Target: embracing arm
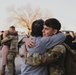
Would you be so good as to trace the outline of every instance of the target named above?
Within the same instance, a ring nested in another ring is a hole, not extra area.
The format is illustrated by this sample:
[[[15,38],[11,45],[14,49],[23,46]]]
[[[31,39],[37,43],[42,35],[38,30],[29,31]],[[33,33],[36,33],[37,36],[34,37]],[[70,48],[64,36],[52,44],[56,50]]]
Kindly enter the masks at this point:
[[[49,49],[60,43],[62,43],[65,40],[65,37],[64,34],[61,33],[58,33],[59,34],[53,35],[54,36],[44,37],[41,39],[41,41],[39,41],[38,46],[34,48],[32,48],[34,50],[35,49],[35,53],[33,54],[32,53],[29,53],[27,52],[26,60],[27,59],[26,62],[28,64],[38,65],[41,64],[43,60],[44,61],[43,64],[46,61],[47,61],[46,58],[51,58],[51,60],[50,61],[52,62],[53,60],[55,60],[56,58],[54,58],[55,53],[59,55],[59,52],[51,51],[51,54],[49,54],[49,52],[46,52]],[[37,52],[37,50],[40,50]],[[46,53],[44,53],[45,51]],[[50,55],[49,57],[48,55]],[[47,57],[45,58],[45,56]],[[45,59],[43,59],[44,57]],[[38,49],[37,49],[38,48]],[[39,53],[38,53],[39,52]],[[43,54],[44,53],[44,54]],[[61,53],[60,53],[61,54]],[[41,55],[42,54],[42,55]],[[37,61],[38,60],[38,61]]]
[[[10,35],[6,37],[1,41],[2,44],[13,39],[15,36],[12,36]]]
[[[47,50],[44,51],[45,50],[41,50],[45,52],[46,51],[51,48],[55,46],[56,45],[61,44],[59,43],[65,42],[63,41],[67,38],[66,37],[63,33],[59,33],[57,34],[56,34],[52,36],[47,37],[43,37],[40,44],[45,45],[44,48]]]
[[[52,63],[58,60],[61,56],[65,56],[66,49],[65,48],[63,45],[59,45],[55,46],[53,49],[49,49],[48,52],[43,53],[45,54],[33,53],[34,54],[27,52],[26,63],[27,64],[35,66],[41,65],[45,64]]]
[[[38,53],[42,54],[46,52],[47,52],[47,50],[63,42],[64,42],[65,38],[66,38],[64,34],[60,33],[56,34],[52,36],[47,37],[43,37],[38,41],[36,41],[36,43],[35,47],[31,48],[28,49],[32,49],[33,53]]]
[[[30,48],[31,48],[35,49],[36,51],[36,48],[32,48],[35,47],[36,45],[36,43],[37,43],[37,47],[38,49],[38,45],[40,47],[40,51],[41,53],[41,49],[42,49],[42,53],[46,51],[46,50],[51,48],[56,45],[61,43],[64,42],[64,41],[66,37],[65,35],[59,32],[60,33],[50,36],[46,37],[42,37],[40,41],[39,42],[36,42],[33,40],[35,38],[23,38],[22,42],[26,42],[26,45]],[[44,48],[42,48],[42,47],[43,47]]]

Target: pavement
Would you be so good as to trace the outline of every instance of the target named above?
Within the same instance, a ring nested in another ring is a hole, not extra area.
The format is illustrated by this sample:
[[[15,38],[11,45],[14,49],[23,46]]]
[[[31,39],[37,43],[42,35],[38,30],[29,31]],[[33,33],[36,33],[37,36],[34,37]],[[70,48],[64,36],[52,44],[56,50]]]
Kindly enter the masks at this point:
[[[22,61],[19,55],[18,55],[15,60],[16,70],[16,75],[20,75],[21,74],[21,70],[20,72],[21,68],[21,65]],[[1,61],[2,63],[1,51],[0,49],[0,73],[1,71],[1,63],[2,65]],[[4,75],[9,75],[9,73],[7,67],[6,68],[6,74]]]

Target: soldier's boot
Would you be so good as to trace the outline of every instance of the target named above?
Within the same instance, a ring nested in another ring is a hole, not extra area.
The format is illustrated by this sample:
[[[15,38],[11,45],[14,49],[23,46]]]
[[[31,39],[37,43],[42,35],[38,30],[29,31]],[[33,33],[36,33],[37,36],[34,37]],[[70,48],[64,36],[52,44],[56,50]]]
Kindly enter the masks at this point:
[[[5,75],[5,69],[6,65],[3,65],[2,68],[1,75]]]

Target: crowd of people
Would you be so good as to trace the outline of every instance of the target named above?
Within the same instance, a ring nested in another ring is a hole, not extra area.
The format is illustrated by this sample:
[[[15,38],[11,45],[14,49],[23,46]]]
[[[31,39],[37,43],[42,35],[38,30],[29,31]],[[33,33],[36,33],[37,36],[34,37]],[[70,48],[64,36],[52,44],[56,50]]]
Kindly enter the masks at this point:
[[[30,35],[24,36],[20,38],[19,39],[18,33],[15,29],[15,28],[16,27],[12,26],[6,31],[2,31],[0,40],[0,44],[2,47],[1,46],[2,56],[2,68],[1,75],[5,75],[5,72],[6,64],[9,71],[9,75],[14,75],[16,74],[15,67],[15,63],[14,63],[16,55],[19,53],[19,55],[20,55],[22,59],[21,74],[22,75],[76,75],[76,65],[72,65],[73,70],[72,72],[70,67],[69,69],[68,66],[69,64],[67,60],[69,56],[67,58],[67,50],[69,54],[75,57],[76,53],[75,55],[74,49],[72,53],[71,48],[72,47],[68,44],[67,37],[61,32],[60,31],[61,27],[61,23],[55,18],[50,18],[45,21],[41,19],[37,20],[35,20],[32,24],[31,32]],[[72,63],[74,64],[76,61],[76,60]],[[71,68],[71,63],[70,66]],[[73,54],[74,52],[74,56]]]

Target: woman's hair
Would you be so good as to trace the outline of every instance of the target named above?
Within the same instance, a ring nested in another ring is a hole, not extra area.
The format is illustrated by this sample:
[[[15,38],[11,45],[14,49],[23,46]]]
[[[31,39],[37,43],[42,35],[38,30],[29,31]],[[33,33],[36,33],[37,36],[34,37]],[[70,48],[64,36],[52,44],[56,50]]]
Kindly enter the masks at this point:
[[[44,21],[41,19],[37,20],[32,23],[32,30],[31,35],[36,37],[41,36],[42,36],[42,28],[43,30]]]

